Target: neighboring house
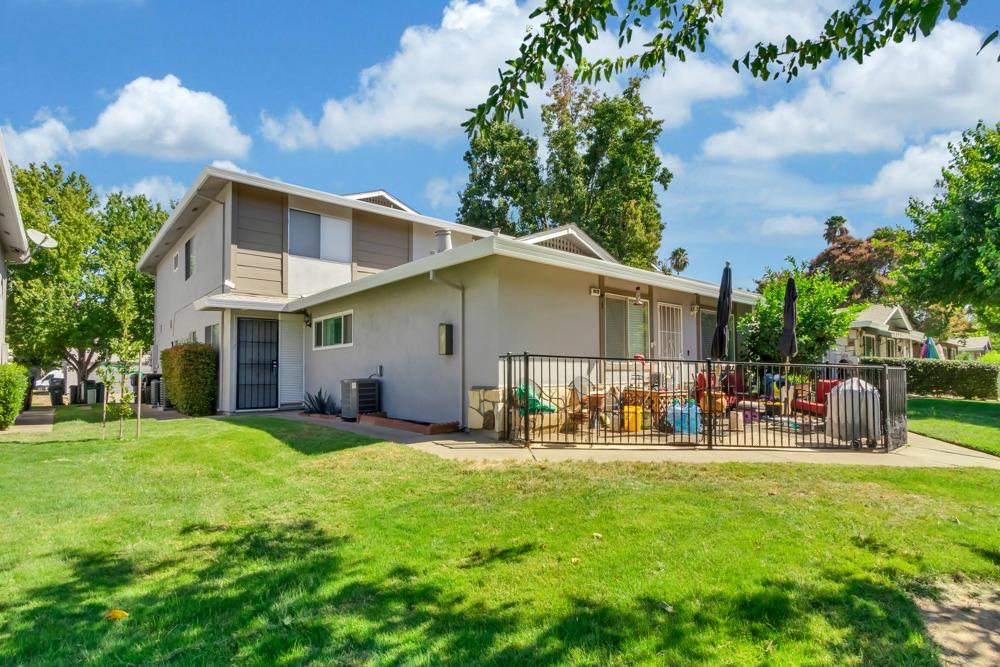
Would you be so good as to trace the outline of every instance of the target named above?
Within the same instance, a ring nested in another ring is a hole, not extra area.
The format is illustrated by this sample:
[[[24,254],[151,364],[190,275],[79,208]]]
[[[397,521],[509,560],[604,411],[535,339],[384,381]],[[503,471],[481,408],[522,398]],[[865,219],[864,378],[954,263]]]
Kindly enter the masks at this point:
[[[155,350],[192,338],[218,346],[220,354],[219,410],[226,413],[301,405],[304,393],[324,389],[340,401],[340,380],[381,374],[383,409],[392,417],[430,422],[456,421],[466,425],[472,395],[502,385],[500,356],[508,351],[587,356],[700,359],[707,355],[715,325],[716,284],[624,266],[573,224],[518,239],[418,214],[385,192],[339,196],[209,166],[201,173],[140,261],[139,269],[156,276]],[[734,291],[735,317],[745,314],[758,297],[750,292]],[[452,333],[452,350],[438,347],[442,325]],[[739,346],[731,335],[730,359]]]
[[[30,257],[27,235],[21,217],[15,191],[11,170],[2,136],[0,134],[0,298],[0,359],[0,363],[6,363],[9,359],[6,337],[7,309],[8,262],[25,263]]]
[[[851,363],[856,363],[863,357],[906,358],[919,358],[926,335],[914,328],[904,310],[899,306],[892,305],[872,304],[858,314],[851,324],[847,336],[838,338],[833,349],[827,354],[827,360],[831,363],[838,363],[845,359]]]
[[[974,336],[965,338],[954,338],[947,341],[954,345],[958,354],[968,353],[974,361],[993,350],[989,336]]]

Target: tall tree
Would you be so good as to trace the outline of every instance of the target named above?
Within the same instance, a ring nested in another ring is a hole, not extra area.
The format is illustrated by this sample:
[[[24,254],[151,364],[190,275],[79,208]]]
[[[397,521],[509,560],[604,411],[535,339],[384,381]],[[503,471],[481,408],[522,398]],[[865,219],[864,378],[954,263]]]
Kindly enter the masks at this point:
[[[546,150],[544,161],[538,157],[539,142],[509,123],[500,122],[472,138],[464,158],[469,168],[469,182],[460,197],[459,221],[484,228],[498,227],[511,234],[521,234],[574,222],[623,263],[644,268],[654,265],[663,229],[655,187],[668,188],[672,175],[662,164],[655,148],[663,124],[651,118],[649,107],[640,98],[640,80],[633,80],[620,96],[601,97],[589,89],[578,87],[564,71],[549,94],[551,101],[541,109]]]
[[[831,216],[826,222],[823,236],[829,245],[810,262],[810,270],[824,272],[837,281],[851,286],[847,298],[847,302],[869,301],[878,302],[886,300],[891,291],[892,283],[890,276],[898,261],[901,229],[877,228],[869,238],[857,238],[850,233],[846,219],[841,216]]]
[[[912,199],[907,212],[913,224],[912,242],[897,275],[908,291],[925,302],[957,306],[971,305],[973,311],[987,311],[1000,307],[1000,124],[992,127],[981,122],[974,128],[965,132],[959,141],[950,146],[951,162],[942,172],[938,185],[941,191],[928,203]]]
[[[767,269],[762,278],[758,279],[758,290],[762,296],[750,313],[738,322],[742,344],[748,357],[753,361],[776,362],[784,361],[777,345],[783,326],[783,312],[785,285],[789,277],[795,278],[799,296],[797,302],[797,321],[798,355],[792,360],[803,363],[818,362],[834,344],[837,338],[846,335],[855,316],[863,307],[863,303],[842,308],[850,288],[822,271],[813,270],[805,263],[800,264],[788,257],[789,267],[779,270]]]
[[[686,249],[679,247],[672,251],[669,257],[669,265],[672,271],[678,275],[684,271],[689,266],[689,258]]]
[[[49,233],[58,243],[58,248],[37,252],[29,263],[10,267],[8,338],[14,356],[25,363],[43,365],[63,360],[82,378],[86,378],[113,349],[113,342],[121,337],[123,324],[109,305],[126,290],[137,308],[132,334],[147,344],[152,340],[153,281],[135,270],[137,260],[167,216],[161,206],[151,204],[142,196],[125,197],[119,194],[109,196],[102,207],[85,176],[74,172],[66,173],[61,166],[41,164],[13,171],[22,216],[27,226]]]
[[[473,134],[495,121],[507,119],[515,111],[522,115],[527,107],[529,85],[543,86],[550,69],[572,69],[575,80],[590,83],[633,69],[665,71],[673,59],[683,62],[689,54],[704,51],[711,27],[724,13],[724,0],[543,0],[531,15],[533,23],[521,42],[517,53],[499,73],[499,80],[490,90],[485,101],[470,111],[474,114],[464,125]],[[783,76],[787,81],[797,76],[803,68],[812,70],[832,58],[862,60],[891,43],[930,35],[947,7],[947,18],[954,20],[968,0],[853,0],[847,8],[832,12],[817,36],[788,36],[779,43],[748,44],[745,56],[732,61],[735,71],[746,70],[753,76],[766,80]],[[622,55],[590,59],[585,47],[607,34],[609,24]],[[994,32],[984,40],[984,47],[999,34]],[[633,37],[642,44],[637,49],[633,44]]]

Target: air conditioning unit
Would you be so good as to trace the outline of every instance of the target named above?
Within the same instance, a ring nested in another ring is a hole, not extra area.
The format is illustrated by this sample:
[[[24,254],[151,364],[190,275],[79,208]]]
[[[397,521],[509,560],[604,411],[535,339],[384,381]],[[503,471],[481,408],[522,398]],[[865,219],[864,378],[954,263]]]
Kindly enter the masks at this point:
[[[380,380],[367,378],[360,379],[346,379],[341,381],[341,418],[345,420],[354,421],[362,414],[380,412],[381,408],[380,397]]]

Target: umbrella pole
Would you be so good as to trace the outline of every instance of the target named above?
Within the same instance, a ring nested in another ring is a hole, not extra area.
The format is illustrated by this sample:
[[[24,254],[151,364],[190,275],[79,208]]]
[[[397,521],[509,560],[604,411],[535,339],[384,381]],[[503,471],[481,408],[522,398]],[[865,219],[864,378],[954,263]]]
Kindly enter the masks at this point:
[[[784,398],[782,402],[783,406],[783,414],[787,416],[791,414],[791,409],[792,397],[791,393],[792,389],[788,378],[790,367],[790,357],[785,356],[785,366],[782,378],[783,384]]]

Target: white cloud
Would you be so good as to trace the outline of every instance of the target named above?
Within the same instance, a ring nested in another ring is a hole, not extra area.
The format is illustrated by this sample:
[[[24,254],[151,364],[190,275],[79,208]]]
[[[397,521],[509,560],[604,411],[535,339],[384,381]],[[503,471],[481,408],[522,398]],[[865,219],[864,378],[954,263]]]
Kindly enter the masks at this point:
[[[304,148],[315,148],[319,143],[319,134],[315,126],[301,111],[294,109],[281,118],[277,118],[270,115],[265,111],[261,111],[261,132],[263,136],[274,143],[282,150],[294,150]]]
[[[32,127],[19,132],[9,124],[5,124],[2,129],[10,160],[14,163],[24,165],[33,162],[41,163],[51,161],[61,154],[72,151],[72,140],[70,132],[62,121],[50,117],[42,120]]]
[[[736,114],[737,128],[710,136],[703,146],[706,155],[734,159],[772,159],[790,155],[843,152],[856,153],[899,149],[908,141],[935,132],[970,126],[982,118],[992,123],[1000,117],[1000,79],[995,65],[1000,46],[992,45],[977,56],[983,37],[975,28],[958,23],[944,22],[928,38],[894,44],[877,53],[860,66],[853,62],[840,62],[809,83],[803,92],[791,100],[781,101],[768,108]]]
[[[642,98],[652,109],[654,117],[663,120],[666,128],[676,128],[690,121],[692,114],[692,107],[697,103],[713,99],[730,98],[742,94],[744,87],[743,78],[728,65],[717,64],[702,58],[693,57],[684,62],[672,62],[662,75],[655,71],[642,86]]]
[[[809,216],[784,215],[765,219],[759,226],[760,233],[766,236],[790,236],[816,235],[822,232],[822,225],[817,218]]]
[[[240,132],[223,101],[211,93],[186,89],[175,75],[167,75],[162,79],[139,77],[126,85],[111,104],[102,111],[93,127],[79,133],[79,146],[165,159],[190,160],[217,157],[241,157],[246,155],[252,143],[250,137]]]
[[[11,159],[18,163],[53,160],[64,154],[87,149],[116,152],[170,160],[192,160],[219,157],[240,157],[246,155],[252,143],[250,137],[241,133],[222,100],[208,92],[194,91],[184,87],[176,76],[167,75],[162,79],[140,77],[127,84],[100,114],[92,128],[72,131],[62,121],[51,118],[35,118],[36,125],[19,131],[8,125],[3,129],[11,149]]]
[[[403,138],[438,144],[462,134],[461,123],[469,117],[467,109],[481,102],[497,79],[497,70],[514,55],[528,25],[531,7],[520,5],[513,0],[451,0],[444,10],[439,26],[409,26],[402,35],[397,50],[390,58],[362,71],[356,91],[346,97],[326,100],[318,122],[296,108],[281,118],[261,113],[261,133],[281,148],[290,150],[321,145],[334,150],[347,150],[374,141]],[[735,95],[744,88],[741,79],[726,66],[695,57],[684,63],[672,63],[665,76],[653,74],[643,87],[644,98],[668,127],[676,127],[690,120],[692,105],[704,100]],[[588,47],[588,56],[618,55],[615,37],[604,34]],[[537,131],[537,107],[545,100],[540,90],[532,89],[525,121],[514,120]],[[603,82],[598,89],[612,94],[621,91],[621,81]],[[632,48],[645,42],[645,35],[635,35]]]
[[[458,193],[462,190],[466,182],[466,176],[457,174],[449,179],[438,177],[430,179],[425,186],[424,196],[434,209],[456,208],[459,201]]]
[[[229,160],[214,160],[211,164],[211,166],[244,174],[248,174],[253,173]]]
[[[947,144],[957,142],[961,136],[960,131],[932,136],[926,143],[909,146],[900,158],[886,163],[879,171],[871,184],[857,188],[851,193],[863,199],[881,201],[885,203],[887,213],[891,215],[903,213],[910,197],[926,200],[930,199],[937,191],[935,184],[940,177],[942,168],[948,164],[951,158]]]
[[[677,154],[671,153],[665,153],[658,146],[653,149],[663,166],[670,170],[675,179],[684,174],[685,166],[682,159]]]
[[[141,179],[129,185],[114,187],[110,191],[120,191],[127,196],[138,195],[144,195],[153,202],[157,202],[168,208],[172,202],[179,200],[186,190],[186,185],[168,176],[150,176]]]
[[[815,36],[821,31],[825,21],[833,11],[849,4],[846,0],[727,0],[722,17],[711,30],[711,41],[727,55],[734,58],[742,56],[759,42],[781,43],[789,33],[798,39]]]

